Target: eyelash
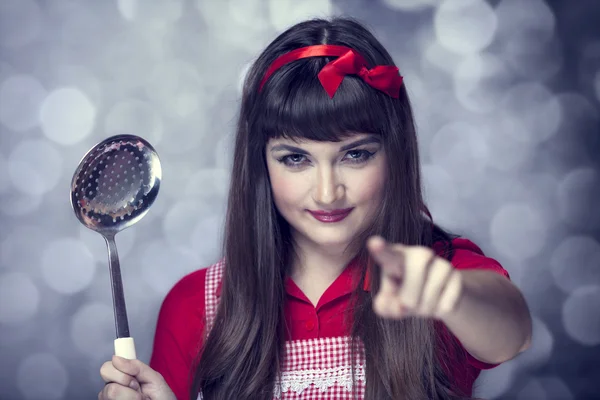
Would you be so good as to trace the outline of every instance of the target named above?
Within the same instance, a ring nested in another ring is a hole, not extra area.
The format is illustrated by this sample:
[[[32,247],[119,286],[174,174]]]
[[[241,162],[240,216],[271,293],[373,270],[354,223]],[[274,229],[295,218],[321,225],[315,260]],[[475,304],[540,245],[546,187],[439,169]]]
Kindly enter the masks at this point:
[[[293,154],[289,154],[277,159],[277,161],[289,167],[293,168],[297,168],[301,167],[306,159],[305,155],[295,153]],[[370,160],[375,153],[364,150],[351,150],[346,153],[346,156],[351,153],[358,153],[360,158],[350,158],[349,163],[357,165],[365,163]],[[290,160],[292,157],[296,157],[299,156],[304,160],[295,162]]]

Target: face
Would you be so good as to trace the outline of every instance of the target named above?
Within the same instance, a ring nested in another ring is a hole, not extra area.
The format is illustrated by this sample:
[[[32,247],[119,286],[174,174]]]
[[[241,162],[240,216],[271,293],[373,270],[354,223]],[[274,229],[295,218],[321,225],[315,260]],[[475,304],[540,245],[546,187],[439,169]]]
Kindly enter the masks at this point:
[[[340,142],[293,141],[289,139],[271,139],[266,146],[266,158],[275,204],[280,213],[290,225],[295,242],[299,245],[322,246],[329,250],[345,247],[361,231],[370,223],[380,204],[386,178],[386,156],[378,135],[356,134]]]

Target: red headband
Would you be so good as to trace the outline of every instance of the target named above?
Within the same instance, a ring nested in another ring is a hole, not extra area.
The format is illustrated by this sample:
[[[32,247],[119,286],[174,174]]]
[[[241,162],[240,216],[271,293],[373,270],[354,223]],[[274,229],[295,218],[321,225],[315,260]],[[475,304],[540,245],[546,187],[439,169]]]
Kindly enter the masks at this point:
[[[374,88],[384,92],[394,98],[398,98],[400,88],[403,82],[403,77],[399,75],[399,71],[397,67],[389,65],[376,66],[371,69],[367,68],[367,62],[363,57],[352,49],[344,46],[332,45],[314,45],[293,50],[277,58],[270,66],[260,84],[259,91],[261,91],[264,85],[274,72],[289,62],[304,58],[313,57],[334,56],[338,58],[325,65],[317,76],[331,99],[346,75],[358,75],[361,79]]]

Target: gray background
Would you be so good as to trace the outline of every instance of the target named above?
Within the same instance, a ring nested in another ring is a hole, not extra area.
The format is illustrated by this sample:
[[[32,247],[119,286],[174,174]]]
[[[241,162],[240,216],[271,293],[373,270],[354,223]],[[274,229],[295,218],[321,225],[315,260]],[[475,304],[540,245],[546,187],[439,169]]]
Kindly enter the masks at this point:
[[[111,356],[114,334],[106,251],[101,236],[79,225],[69,206],[68,192],[71,176],[84,152],[109,135],[126,132],[143,136],[157,148],[163,164],[163,186],[153,209],[138,225],[118,235],[130,323],[140,359],[148,362],[158,308],[169,288],[185,274],[217,261],[233,134],[242,77],[253,58],[278,32],[306,17],[341,14],[353,16],[368,24],[393,54],[414,102],[418,124],[427,199],[436,222],[477,242],[504,265],[528,299],[534,318],[533,347],[525,354],[481,376],[476,392],[483,397],[505,399],[600,399],[598,356],[600,340],[600,211],[600,181],[598,166],[600,107],[600,1],[503,0],[487,3],[482,0],[197,0],[0,0],[0,399],[93,399],[102,386],[98,367]]]

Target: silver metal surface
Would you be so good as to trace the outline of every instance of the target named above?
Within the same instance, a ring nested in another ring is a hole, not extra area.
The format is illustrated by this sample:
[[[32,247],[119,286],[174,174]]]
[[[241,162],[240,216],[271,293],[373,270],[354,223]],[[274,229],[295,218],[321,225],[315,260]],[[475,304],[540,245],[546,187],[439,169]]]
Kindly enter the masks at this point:
[[[132,135],[118,135],[106,139],[95,146],[83,157],[72,179],[70,196],[71,204],[79,221],[87,227],[101,234],[106,241],[109,257],[109,262],[117,338],[130,337],[115,236],[118,232],[129,227],[137,222],[146,214],[156,198],[160,187],[162,172],[159,158],[154,148],[142,138]]]

